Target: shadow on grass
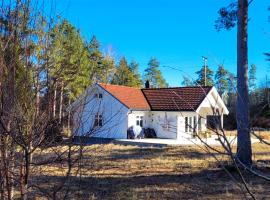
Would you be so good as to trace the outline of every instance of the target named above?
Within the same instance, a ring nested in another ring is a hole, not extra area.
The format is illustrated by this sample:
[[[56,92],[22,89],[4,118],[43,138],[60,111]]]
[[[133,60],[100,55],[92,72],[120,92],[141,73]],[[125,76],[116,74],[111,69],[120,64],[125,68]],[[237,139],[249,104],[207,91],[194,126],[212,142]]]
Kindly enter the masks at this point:
[[[205,159],[213,157],[211,155],[204,152],[198,152],[200,151],[186,148],[176,149],[173,147],[156,148],[150,147],[140,147],[142,148],[122,149],[113,149],[107,157],[107,159],[121,159],[119,160],[126,159],[149,159],[157,157],[162,157],[170,159],[171,158],[176,157],[174,158],[195,159]],[[218,156],[220,154],[216,153],[212,153],[212,155]]]
[[[213,198],[219,195],[226,195],[227,192],[235,193],[239,192],[237,188],[233,187],[228,187],[225,191],[224,183],[232,184],[222,170],[206,170],[188,174],[177,174],[173,175],[162,174],[147,176],[115,177],[111,176],[101,177],[86,177],[82,178],[74,177],[70,177],[68,181],[69,185],[69,192],[70,198],[77,199],[91,199],[91,197],[95,197],[97,199],[195,199],[204,197]],[[59,183],[63,183],[64,179],[63,177],[55,176],[37,176],[33,178],[34,182],[44,189],[44,191],[49,191],[51,194]],[[64,191],[63,189],[58,195]],[[208,175],[212,175],[212,178]]]

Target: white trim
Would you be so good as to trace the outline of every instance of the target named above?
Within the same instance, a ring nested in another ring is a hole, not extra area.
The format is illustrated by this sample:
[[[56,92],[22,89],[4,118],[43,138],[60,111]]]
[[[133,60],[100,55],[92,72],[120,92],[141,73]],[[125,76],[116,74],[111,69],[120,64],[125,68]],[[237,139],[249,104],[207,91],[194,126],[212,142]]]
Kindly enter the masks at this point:
[[[199,113],[200,110],[202,106],[203,102],[209,98],[209,95],[212,95],[212,92],[216,93],[215,94],[214,98],[218,97],[217,98],[217,103],[220,103],[222,107],[223,111],[222,115],[223,114],[228,115],[229,113],[229,112],[227,108],[222,99],[215,88],[216,87],[212,87],[212,88],[208,93],[199,106],[196,110],[196,111],[194,112]]]

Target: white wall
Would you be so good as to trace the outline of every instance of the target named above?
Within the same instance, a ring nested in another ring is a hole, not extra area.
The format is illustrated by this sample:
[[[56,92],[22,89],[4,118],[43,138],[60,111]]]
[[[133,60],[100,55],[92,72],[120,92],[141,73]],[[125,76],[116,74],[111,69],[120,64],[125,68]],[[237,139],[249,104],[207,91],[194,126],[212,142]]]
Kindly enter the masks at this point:
[[[200,114],[204,116],[209,115],[225,114],[225,115],[229,114],[229,112],[221,98],[216,89],[213,87],[211,90],[200,105],[198,109],[197,110]],[[218,112],[215,111],[218,110]],[[214,113],[213,111],[214,109]]]
[[[89,136],[109,138],[127,138],[127,128],[136,125],[136,116],[144,116],[144,128],[153,128],[156,132],[158,138],[163,138],[180,139],[184,137],[191,137],[193,133],[185,133],[185,117],[192,117],[196,116],[196,112],[175,112],[153,111],[131,111],[120,102],[99,86],[95,85],[95,86],[87,90],[87,95],[80,98],[73,106],[76,110],[73,115],[74,125],[75,125],[73,131],[75,135],[82,136]],[[216,90],[213,90],[203,102],[198,110],[199,116],[206,117],[213,104],[220,108],[223,107],[222,103],[218,98]],[[97,113],[103,114],[103,126],[97,129],[93,130],[94,118]],[[206,118],[201,118],[201,130],[206,131]],[[95,93],[103,93],[103,98],[101,99],[94,98]],[[223,111],[227,112],[226,107]]]
[[[153,122],[150,124],[151,128],[154,128],[159,138],[182,139],[180,138],[191,138],[192,136],[192,131],[188,133],[186,132],[185,131],[185,117],[192,117],[192,127],[193,125],[193,121],[196,116],[196,112],[169,112],[155,111],[151,111],[151,114],[152,118],[148,120]],[[206,130],[206,120],[202,119],[201,124],[201,129],[202,131]]]
[[[127,129],[128,119],[127,114],[129,109],[121,103],[106,91],[100,87],[95,85],[88,89],[85,96],[80,98],[74,105],[75,111],[73,114],[73,133],[77,136],[88,136],[108,138],[127,138]],[[96,114],[101,114],[103,119],[103,126],[101,127],[94,128],[94,119]],[[102,93],[103,97],[102,99],[95,98],[95,93]]]
[[[170,112],[156,111],[152,111],[151,114],[151,121],[152,121],[150,126],[155,130],[158,138],[167,138],[176,139],[177,137],[177,116],[180,114],[176,112]]]
[[[132,126],[135,126],[136,124],[136,117],[139,116],[143,116],[143,127],[146,128],[151,127],[149,126],[150,120],[149,122],[150,118],[149,119],[150,112],[148,111],[130,111],[128,115],[128,128]]]

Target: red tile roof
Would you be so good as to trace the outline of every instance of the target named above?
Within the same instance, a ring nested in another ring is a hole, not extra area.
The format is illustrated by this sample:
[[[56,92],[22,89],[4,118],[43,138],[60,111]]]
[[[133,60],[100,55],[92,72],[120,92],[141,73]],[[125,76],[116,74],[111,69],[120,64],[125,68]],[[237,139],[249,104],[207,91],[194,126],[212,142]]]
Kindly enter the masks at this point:
[[[113,96],[126,106],[131,109],[146,110],[150,110],[150,107],[147,102],[141,90],[142,89],[137,88],[124,86],[114,85],[109,84],[99,83],[100,86],[107,91]]]
[[[142,89],[144,95],[153,111],[193,111],[197,109],[211,89],[213,88],[211,87],[178,87],[176,88],[170,88],[148,89]]]
[[[192,111],[196,110],[201,103],[212,88],[213,87],[180,87],[170,88],[142,89],[131,87],[99,83],[99,85],[117,99],[126,106],[131,109],[143,110],[164,111]]]

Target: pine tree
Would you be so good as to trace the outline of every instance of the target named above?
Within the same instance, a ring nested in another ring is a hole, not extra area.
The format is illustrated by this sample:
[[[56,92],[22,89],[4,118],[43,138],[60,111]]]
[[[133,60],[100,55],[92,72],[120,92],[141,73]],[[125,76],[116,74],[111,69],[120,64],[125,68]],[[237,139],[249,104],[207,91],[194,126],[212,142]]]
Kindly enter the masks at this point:
[[[55,25],[50,32],[50,37],[51,43],[49,49],[49,61],[51,68],[49,68],[50,84],[50,92],[52,96],[50,100],[52,103],[53,110],[52,111],[52,117],[56,119],[56,116],[61,124],[62,118],[63,110],[68,107],[67,102],[75,100],[85,89],[91,82],[88,76],[90,72],[89,64],[88,59],[89,55],[84,41],[81,36],[78,30],[66,20],[62,20],[60,23]]]
[[[182,85],[187,87],[190,86],[194,86],[194,82],[189,78],[187,76],[183,76],[183,78]]]
[[[228,72],[227,78],[228,84],[228,89],[229,93],[231,93],[235,94],[237,82],[237,78],[236,78],[235,74]]]
[[[157,59],[155,58],[153,58],[149,60],[148,67],[147,67],[144,72],[145,72],[144,79],[149,81],[150,83],[150,87],[155,88],[159,88],[168,87],[168,83],[166,83],[166,81],[163,76],[160,70],[159,69],[159,63]]]
[[[228,79],[228,72],[224,67],[223,65],[219,65],[218,69],[215,75],[215,84],[220,95],[221,95],[226,91],[228,91],[229,84]]]
[[[142,87],[143,83],[142,78],[141,80],[141,76],[139,72],[139,64],[135,61],[134,60],[129,64],[129,68],[133,75],[134,82],[134,86],[138,87]]]
[[[213,76],[213,72],[207,65],[206,68],[206,82],[205,79],[205,68],[203,65],[202,68],[198,71],[195,73],[198,75],[198,79],[196,81],[197,84],[203,86],[212,86],[214,85]]]
[[[248,86],[248,81],[247,77],[248,71],[248,23],[249,19],[248,14],[249,14],[248,9],[249,6],[252,1],[244,0],[238,0],[232,2],[228,7],[224,7],[219,10],[219,17],[216,21],[216,26],[217,30],[224,29],[230,30],[237,25],[237,114],[236,112],[237,120],[237,154],[236,158],[248,167],[252,166],[252,150],[251,145],[250,126],[249,109]]]
[[[134,75],[130,69],[128,65],[127,61],[125,57],[122,57],[117,68],[112,80],[112,84],[121,85],[129,86],[132,87],[136,87],[136,81],[134,77]]]
[[[111,76],[115,67],[113,58],[109,56],[104,56],[100,50],[100,44],[96,37],[94,36],[93,36],[88,46],[89,58],[89,62],[91,67],[90,74],[90,80],[94,81],[105,82],[109,82],[111,78]]]
[[[251,92],[255,91],[256,87],[256,83],[257,79],[256,76],[256,72],[257,70],[256,65],[252,64],[249,70],[249,91]]]

